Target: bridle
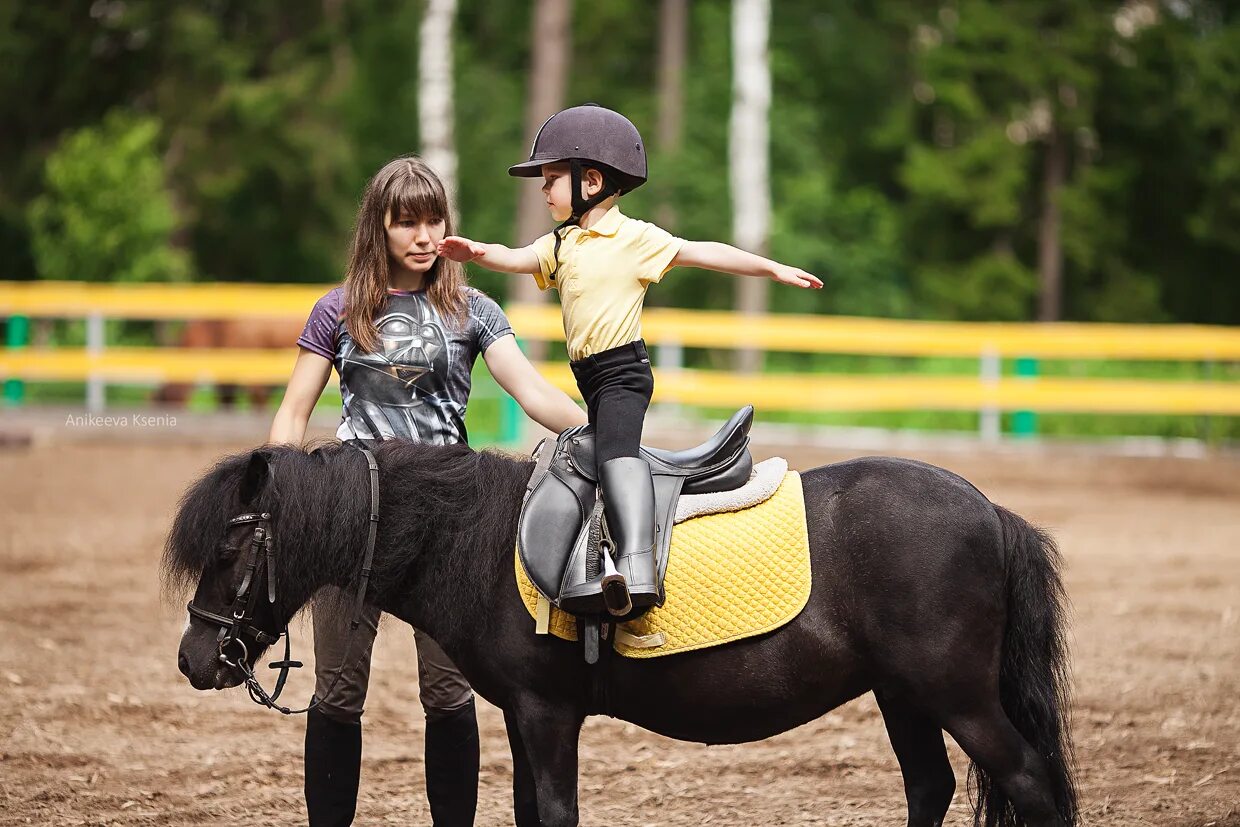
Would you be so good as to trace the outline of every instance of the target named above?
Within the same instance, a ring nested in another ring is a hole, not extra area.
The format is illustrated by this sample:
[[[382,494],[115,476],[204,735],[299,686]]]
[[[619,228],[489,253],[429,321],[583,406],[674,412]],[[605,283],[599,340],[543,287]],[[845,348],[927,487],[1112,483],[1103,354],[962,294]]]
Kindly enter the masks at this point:
[[[305,708],[294,710],[276,703],[285,685],[289,670],[302,667],[303,663],[290,660],[290,643],[287,623],[277,635],[252,625],[261,592],[254,585],[260,573],[265,570],[267,581],[266,597],[269,604],[275,606],[277,594],[274,560],[273,516],[270,512],[244,513],[230,519],[226,526],[254,524],[242,580],[228,609],[228,616],[207,611],[189,602],[186,607],[190,615],[220,627],[217,638],[218,661],[241,672],[251,699],[256,703],[288,715],[306,713],[318,706],[331,691],[343,673],[351,651],[361,615],[372,567],[379,517],[378,465],[373,453],[367,448],[359,446],[368,463],[370,486],[370,506],[367,542],[354,600],[349,639],[336,674],[328,688]],[[269,668],[280,670],[273,693],[267,694],[248,663],[248,648],[242,636],[248,634],[258,645],[273,645],[283,636],[285,643],[283,659],[270,664]]]

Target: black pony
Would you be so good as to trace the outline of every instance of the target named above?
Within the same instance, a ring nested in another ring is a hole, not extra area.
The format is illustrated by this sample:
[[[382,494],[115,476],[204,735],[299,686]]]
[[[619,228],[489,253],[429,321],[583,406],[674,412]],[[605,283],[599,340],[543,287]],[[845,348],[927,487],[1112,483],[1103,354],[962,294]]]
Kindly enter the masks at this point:
[[[905,781],[909,825],[941,825],[956,786],[942,736],[948,731],[971,760],[970,779],[977,821],[986,825],[1072,825],[1078,816],[1067,720],[1069,675],[1058,552],[1049,536],[988,499],[960,476],[921,462],[880,457],[858,459],[804,471],[803,486],[814,577],[809,603],[793,621],[774,632],[712,649],[653,659],[611,659],[604,709],[578,645],[535,633],[515,584],[513,557],[518,515],[532,463],[467,448],[388,441],[376,448],[380,469],[380,521],[369,600],[438,640],[480,695],[503,710],[513,748],[517,825],[577,825],[578,735],[586,715],[608,714],[673,738],[713,744],[760,740],[803,724],[866,692],[874,692]],[[195,605],[222,614],[241,581],[247,525],[225,526],[239,512],[269,512],[274,532],[275,603],[260,600],[253,627],[275,633],[326,583],[353,589],[366,542],[370,499],[367,463],[360,451],[332,444],[307,453],[291,447],[270,447],[225,458],[186,492],[168,538],[163,567],[171,585],[196,586]],[[180,667],[198,689],[239,685],[242,675],[217,657],[218,626],[194,617],[182,636]],[[247,639],[250,665],[264,647]]]

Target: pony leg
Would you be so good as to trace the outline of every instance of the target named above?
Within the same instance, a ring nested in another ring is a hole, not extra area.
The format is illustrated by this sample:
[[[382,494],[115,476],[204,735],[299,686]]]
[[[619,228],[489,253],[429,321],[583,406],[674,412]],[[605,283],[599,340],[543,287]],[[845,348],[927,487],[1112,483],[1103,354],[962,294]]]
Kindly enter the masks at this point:
[[[980,708],[953,713],[945,721],[944,728],[985,775],[1003,791],[1018,817],[1030,827],[1063,827],[1067,824],[1058,812],[1045,762],[1016,729],[996,700]],[[1002,819],[1003,813],[990,813],[991,818]],[[986,806],[984,797],[981,806]]]
[[[572,709],[566,709],[538,698],[516,703],[512,712],[520,738],[524,745],[534,783],[538,813],[542,827],[575,827],[579,824],[578,807],[578,742],[584,716]]]
[[[513,801],[514,819],[516,827],[540,827],[540,819],[537,807],[537,798],[534,779],[525,745],[513,716],[505,710],[504,716],[506,728],[513,760]]]
[[[875,693],[891,743],[902,772],[908,806],[908,827],[941,827],[955,791],[955,779],[946,751],[941,728],[932,718],[904,700],[876,690]]]

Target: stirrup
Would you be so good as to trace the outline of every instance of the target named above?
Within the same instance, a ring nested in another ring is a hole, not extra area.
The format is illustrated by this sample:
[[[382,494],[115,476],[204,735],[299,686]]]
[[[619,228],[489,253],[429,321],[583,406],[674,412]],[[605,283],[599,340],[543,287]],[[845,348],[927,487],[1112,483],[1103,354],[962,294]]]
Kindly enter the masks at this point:
[[[628,614],[632,609],[631,597],[624,577],[618,571],[611,553],[611,543],[605,540],[599,543],[599,554],[602,570],[601,585],[604,605],[611,615],[619,617]]]

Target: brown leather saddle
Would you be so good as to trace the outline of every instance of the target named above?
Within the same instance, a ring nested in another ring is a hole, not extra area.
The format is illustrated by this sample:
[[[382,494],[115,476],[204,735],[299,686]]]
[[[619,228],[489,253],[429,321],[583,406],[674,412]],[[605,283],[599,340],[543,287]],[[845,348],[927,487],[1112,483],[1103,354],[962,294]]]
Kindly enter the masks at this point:
[[[532,584],[558,608],[562,587],[599,572],[599,543],[602,508],[595,462],[593,426],[585,424],[562,432],[551,447],[545,439],[536,450],[537,463],[526,490],[518,530],[518,553]],[[750,480],[753,463],[748,447],[754,407],[746,406],[735,413],[713,437],[695,448],[675,452],[642,446],[641,455],[650,465],[654,484],[656,508],[656,563],[659,587],[659,606],[664,600],[663,585],[677,500],[681,494],[718,492],[738,488]]]

